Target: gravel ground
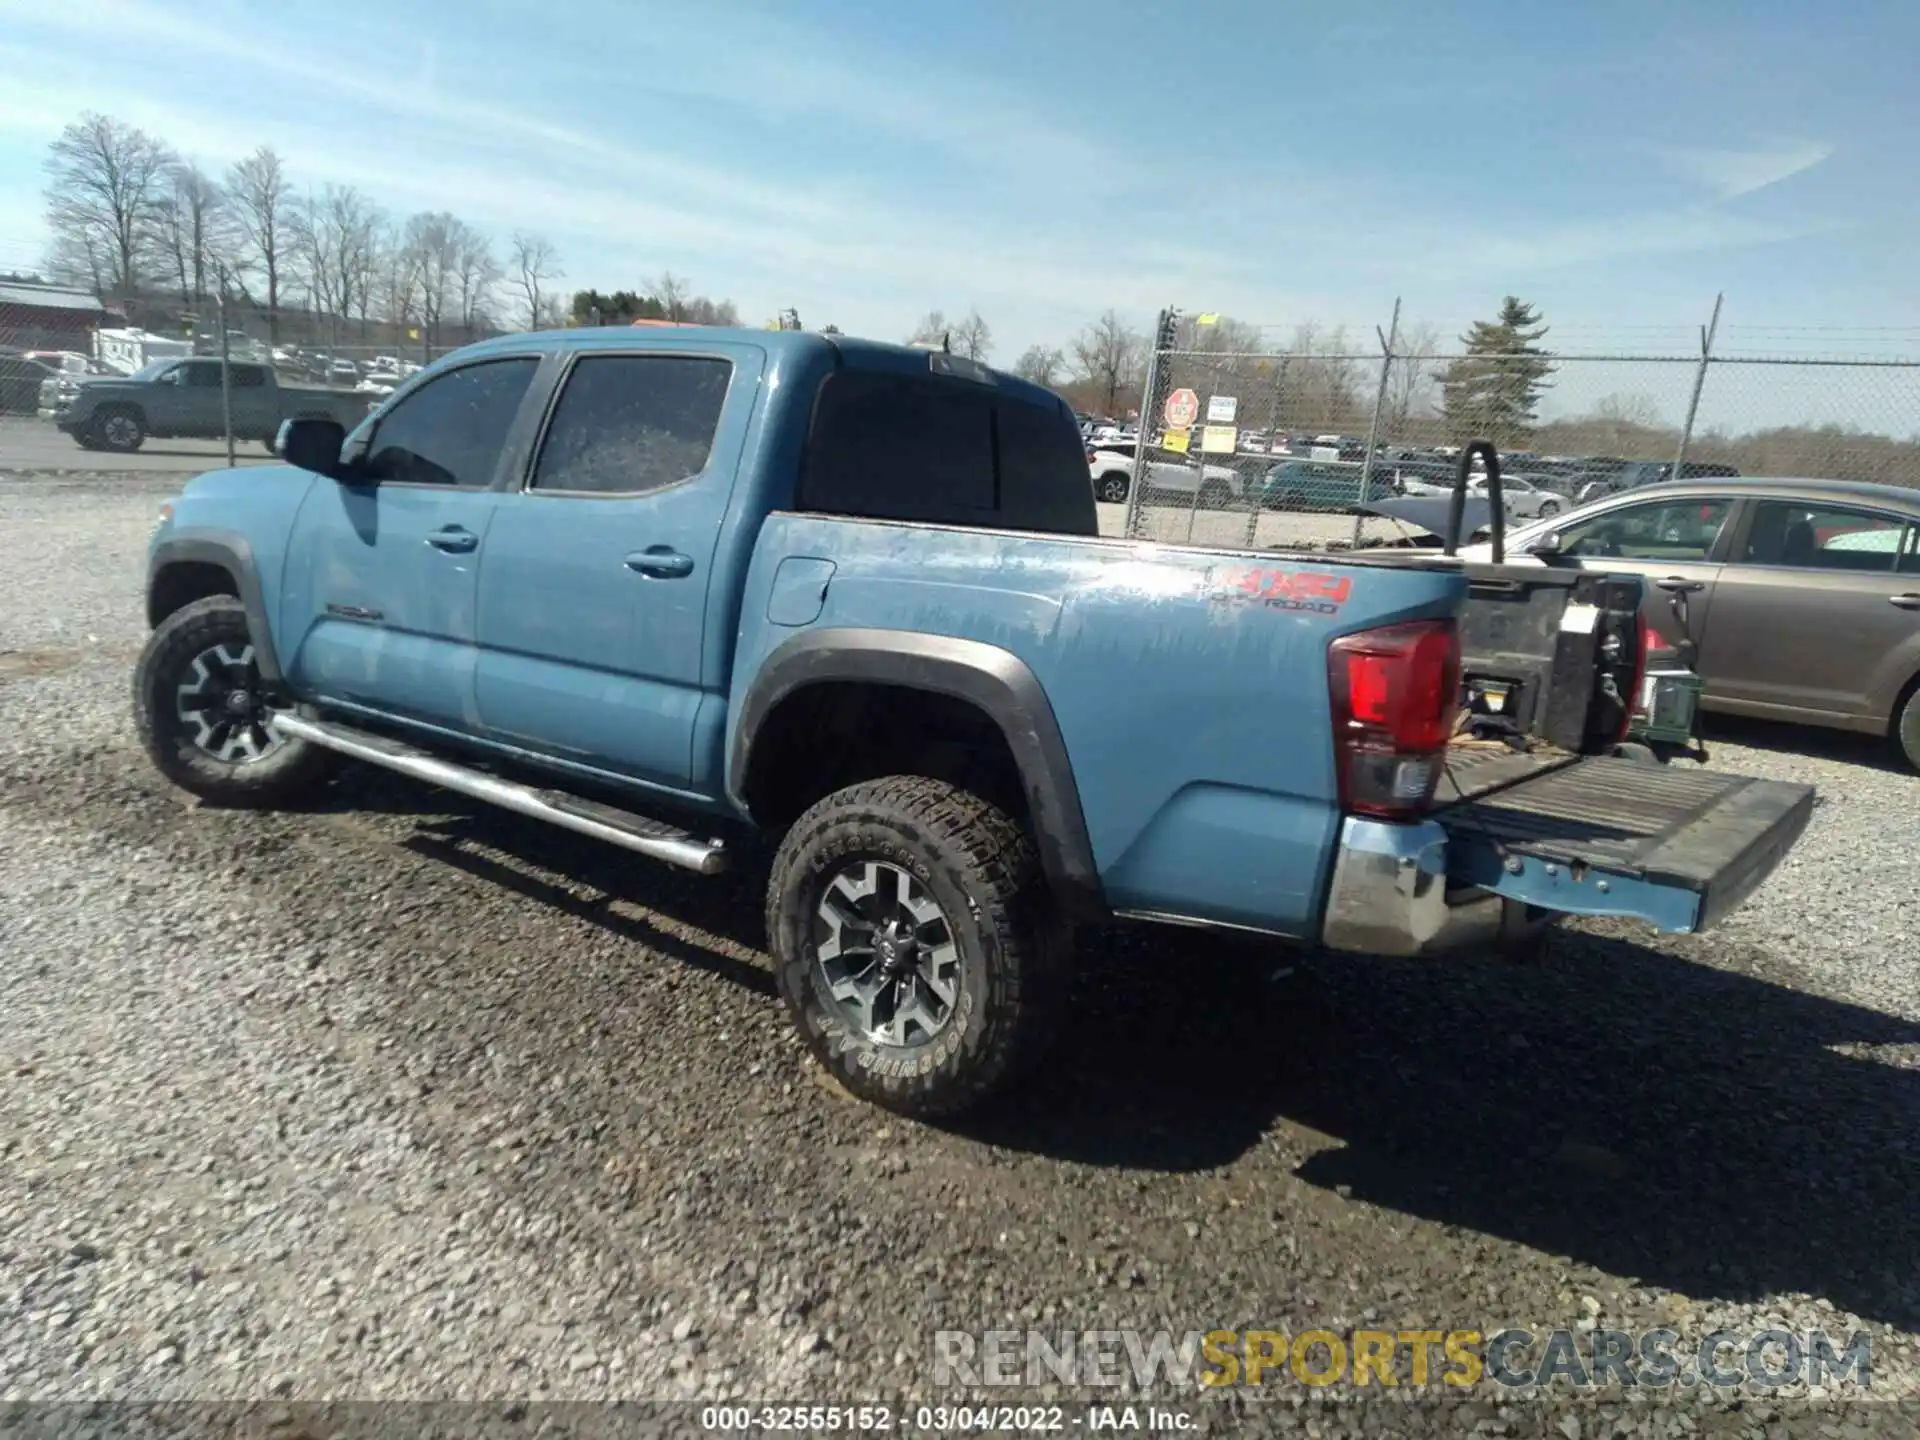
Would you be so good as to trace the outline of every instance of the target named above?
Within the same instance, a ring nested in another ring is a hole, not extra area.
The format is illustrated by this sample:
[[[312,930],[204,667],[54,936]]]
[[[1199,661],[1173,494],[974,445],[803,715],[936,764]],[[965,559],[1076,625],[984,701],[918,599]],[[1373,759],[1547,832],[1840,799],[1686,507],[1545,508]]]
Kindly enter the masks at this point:
[[[930,1384],[935,1330],[1531,1327],[1869,1331],[1876,1397],[1919,1396],[1920,965],[1911,860],[1920,780],[1877,765],[1874,747],[1752,727],[1714,739],[1714,765],[1817,784],[1824,802],[1789,865],[1719,933],[1669,938],[1602,923],[1567,932],[1541,967],[1259,953],[1168,930],[1087,936],[1076,1018],[1046,1074],[998,1112],[950,1131],[912,1125],[842,1099],[802,1060],[759,951],[757,877],[707,882],[392,778],[350,773],[313,812],[258,816],[202,809],[155,778],[129,733],[127,668],[141,640],[140,556],[167,477],[56,477],[0,474],[0,1075],[0,1399],[577,1400],[684,1397],[837,1403],[962,1398]],[[1291,1387],[1175,1397],[1214,1428],[1290,1419],[1324,1436],[1433,1429],[1509,1435],[1912,1433],[1913,1402],[1829,1410],[1788,1391],[1730,1401],[1701,1387],[1567,1412],[1487,1388],[1450,1407],[1336,1403]]]

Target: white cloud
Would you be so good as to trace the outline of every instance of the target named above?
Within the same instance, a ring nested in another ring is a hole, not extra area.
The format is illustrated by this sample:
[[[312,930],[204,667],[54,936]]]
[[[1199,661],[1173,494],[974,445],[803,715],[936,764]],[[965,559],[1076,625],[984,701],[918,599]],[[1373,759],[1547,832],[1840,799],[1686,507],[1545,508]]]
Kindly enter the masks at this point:
[[[1819,165],[1834,153],[1833,145],[1807,140],[1793,140],[1755,149],[1673,148],[1660,151],[1661,158],[1677,173],[1710,192],[1716,199],[1727,200],[1759,191]]]

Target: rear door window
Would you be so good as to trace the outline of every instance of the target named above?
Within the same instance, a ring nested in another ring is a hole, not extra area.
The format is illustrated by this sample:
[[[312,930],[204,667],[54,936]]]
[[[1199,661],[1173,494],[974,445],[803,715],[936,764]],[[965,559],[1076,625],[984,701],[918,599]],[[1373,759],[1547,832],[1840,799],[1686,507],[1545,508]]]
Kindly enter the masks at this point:
[[[1757,505],[1740,562],[1748,564],[1883,574],[1892,572],[1910,529],[1904,519],[1852,508],[1767,500]]]
[[[664,355],[582,356],[570,371],[540,453],[530,488],[540,492],[633,496],[661,489],[698,475],[706,468],[730,382],[732,363],[720,358]]]

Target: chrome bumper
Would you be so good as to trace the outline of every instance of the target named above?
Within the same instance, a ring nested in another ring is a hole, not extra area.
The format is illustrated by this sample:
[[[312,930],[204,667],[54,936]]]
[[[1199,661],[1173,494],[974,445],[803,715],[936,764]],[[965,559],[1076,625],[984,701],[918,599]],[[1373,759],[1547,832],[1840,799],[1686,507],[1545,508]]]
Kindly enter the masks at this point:
[[[1507,903],[1497,896],[1475,891],[1470,899],[1448,903],[1446,874],[1447,832],[1435,822],[1391,823],[1348,817],[1342,825],[1320,942],[1329,949],[1401,956],[1437,953],[1495,941],[1510,920]]]

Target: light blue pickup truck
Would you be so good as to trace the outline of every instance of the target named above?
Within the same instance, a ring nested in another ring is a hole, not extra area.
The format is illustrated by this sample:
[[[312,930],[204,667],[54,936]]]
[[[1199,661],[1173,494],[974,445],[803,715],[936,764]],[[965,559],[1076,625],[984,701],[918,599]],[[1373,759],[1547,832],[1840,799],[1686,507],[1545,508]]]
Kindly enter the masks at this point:
[[[1638,579],[1462,561],[1429,551],[1319,557],[1102,539],[1074,415],[1050,392],[943,353],[795,332],[621,330],[514,335],[467,348],[412,378],[350,434],[329,420],[290,421],[278,439],[284,465],[202,475],[168,506],[152,543],[146,594],[152,633],[134,677],[138,728],[156,766],[176,783],[216,804],[289,803],[345,755],[707,874],[726,867],[753,837],[774,843],[766,916],[781,989],[812,1052],[857,1094],[908,1113],[951,1113],[982,1099],[1037,1054],[1071,977],[1076,927],[1123,917],[1259,933],[1338,949],[1407,954],[1522,944],[1560,914],[1630,916],[1673,931],[1705,928],[1762,882],[1807,823],[1809,789],[1616,756],[1645,654]]]

